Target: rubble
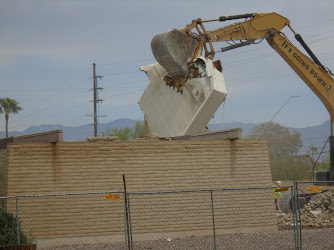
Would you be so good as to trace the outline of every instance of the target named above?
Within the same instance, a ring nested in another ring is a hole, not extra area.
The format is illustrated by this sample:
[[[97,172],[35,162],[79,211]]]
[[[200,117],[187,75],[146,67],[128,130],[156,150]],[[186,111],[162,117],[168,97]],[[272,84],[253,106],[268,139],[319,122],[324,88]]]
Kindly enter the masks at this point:
[[[322,193],[320,193],[311,198],[310,202],[303,207],[300,211],[302,226],[319,228],[322,227],[334,227],[334,190],[333,190]],[[293,213],[288,213],[290,214],[285,214],[278,216],[278,225],[293,226]]]

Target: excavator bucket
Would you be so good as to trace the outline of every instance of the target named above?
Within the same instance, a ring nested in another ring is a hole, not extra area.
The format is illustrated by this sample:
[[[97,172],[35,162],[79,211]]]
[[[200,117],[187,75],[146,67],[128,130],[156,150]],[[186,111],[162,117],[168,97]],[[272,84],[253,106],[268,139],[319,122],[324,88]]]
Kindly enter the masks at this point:
[[[154,36],[151,42],[151,46],[153,54],[158,63],[171,75],[175,77],[188,75],[188,69],[187,64],[192,58],[195,52],[195,50],[198,44],[198,41],[178,31],[174,30],[172,31]]]

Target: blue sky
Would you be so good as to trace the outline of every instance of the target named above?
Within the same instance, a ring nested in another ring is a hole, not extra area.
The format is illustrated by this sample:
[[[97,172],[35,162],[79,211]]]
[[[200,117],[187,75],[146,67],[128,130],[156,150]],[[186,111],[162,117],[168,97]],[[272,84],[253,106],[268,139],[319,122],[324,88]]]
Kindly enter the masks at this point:
[[[167,1],[141,0],[96,0],[92,1],[78,0],[0,0],[0,97],[9,97],[20,102],[24,110],[18,114],[10,116],[10,131],[21,131],[33,125],[56,124],[71,126],[83,125],[92,123],[92,118],[85,116],[93,113],[92,97],[92,64],[96,63],[97,74],[105,76],[99,81],[99,86],[104,88],[99,97],[105,100],[99,107],[99,114],[108,116],[98,120],[103,124],[120,118],[143,119],[143,114],[137,103],[149,82],[147,76],[139,70],[140,66],[150,64],[155,61],[151,52],[150,43],[153,36],[176,28],[181,29],[195,18],[209,19],[221,16],[257,12],[257,13],[276,12],[290,19],[291,25],[304,39],[325,66],[334,71],[334,50],[332,45],[334,38],[334,0],[284,0],[278,1],[266,0],[204,1],[190,0]],[[224,122],[251,122],[258,123],[270,120],[290,96],[300,96],[291,99],[274,119],[282,125],[301,128],[320,124],[330,118],[323,105],[305,84],[264,40],[262,43],[215,55],[222,61],[228,94],[224,109]],[[221,123],[223,110],[221,106],[210,123]],[[288,28],[283,30],[294,44],[299,45]],[[4,130],[4,117],[0,116],[0,131]],[[207,29],[220,27],[224,24],[218,23]],[[217,49],[225,44],[216,44]]]

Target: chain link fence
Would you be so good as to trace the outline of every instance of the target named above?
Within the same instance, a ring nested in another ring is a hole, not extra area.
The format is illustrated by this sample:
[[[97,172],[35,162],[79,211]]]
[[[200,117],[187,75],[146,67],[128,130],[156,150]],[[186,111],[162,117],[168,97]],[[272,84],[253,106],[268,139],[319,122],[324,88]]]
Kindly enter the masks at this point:
[[[4,205],[8,211],[14,214],[25,234],[30,241],[37,243],[38,249],[73,249],[69,246],[77,246],[77,249],[103,249],[104,245],[110,243],[115,243],[118,249],[125,249],[125,226],[124,197],[121,192],[94,192],[90,193],[77,193],[15,196],[2,197]],[[19,230],[17,231],[18,244],[20,244]]]
[[[334,182],[324,181],[317,181],[309,182],[295,182],[294,185],[295,198],[297,223],[296,228],[298,232],[298,241],[296,245],[296,249],[334,249],[334,193]],[[292,216],[288,214],[283,216],[280,222],[283,224],[289,224],[292,220]]]
[[[297,228],[293,226],[283,232],[279,231],[277,218],[281,213],[275,210],[273,187],[260,187],[258,188],[238,188],[207,190],[199,190],[172,192],[142,193],[129,193],[129,201],[131,241],[131,249],[262,249],[265,245],[265,249],[293,249],[296,243],[295,237]],[[159,224],[159,229],[155,228]]]
[[[295,182],[293,186],[285,186],[280,206],[281,210],[275,210],[273,187],[238,188],[207,190],[189,190],[145,193],[131,192],[125,196],[123,192],[107,192],[30,195],[0,197],[7,210],[16,215],[25,234],[36,244],[38,249],[152,249],[334,249],[333,237],[334,233],[334,187],[322,182],[316,185],[312,182]]]
[[[177,248],[181,249],[192,248],[196,248],[194,237],[207,236],[202,242],[202,249],[214,249],[214,213],[212,203],[212,193],[207,191],[198,190],[196,191],[160,192],[152,193],[129,193],[129,209],[130,213],[131,245],[132,249],[143,249],[146,247],[153,249],[170,249]],[[188,242],[184,240],[191,238]]]

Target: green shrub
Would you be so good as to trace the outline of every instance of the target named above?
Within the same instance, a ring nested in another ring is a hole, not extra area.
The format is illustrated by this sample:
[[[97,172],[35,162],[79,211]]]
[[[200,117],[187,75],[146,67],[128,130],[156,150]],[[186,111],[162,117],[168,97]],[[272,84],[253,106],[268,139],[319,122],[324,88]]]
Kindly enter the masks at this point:
[[[17,244],[17,227],[16,218],[13,214],[8,212],[1,206],[0,207],[0,245]],[[28,244],[29,242],[28,238],[20,228],[20,244]]]

